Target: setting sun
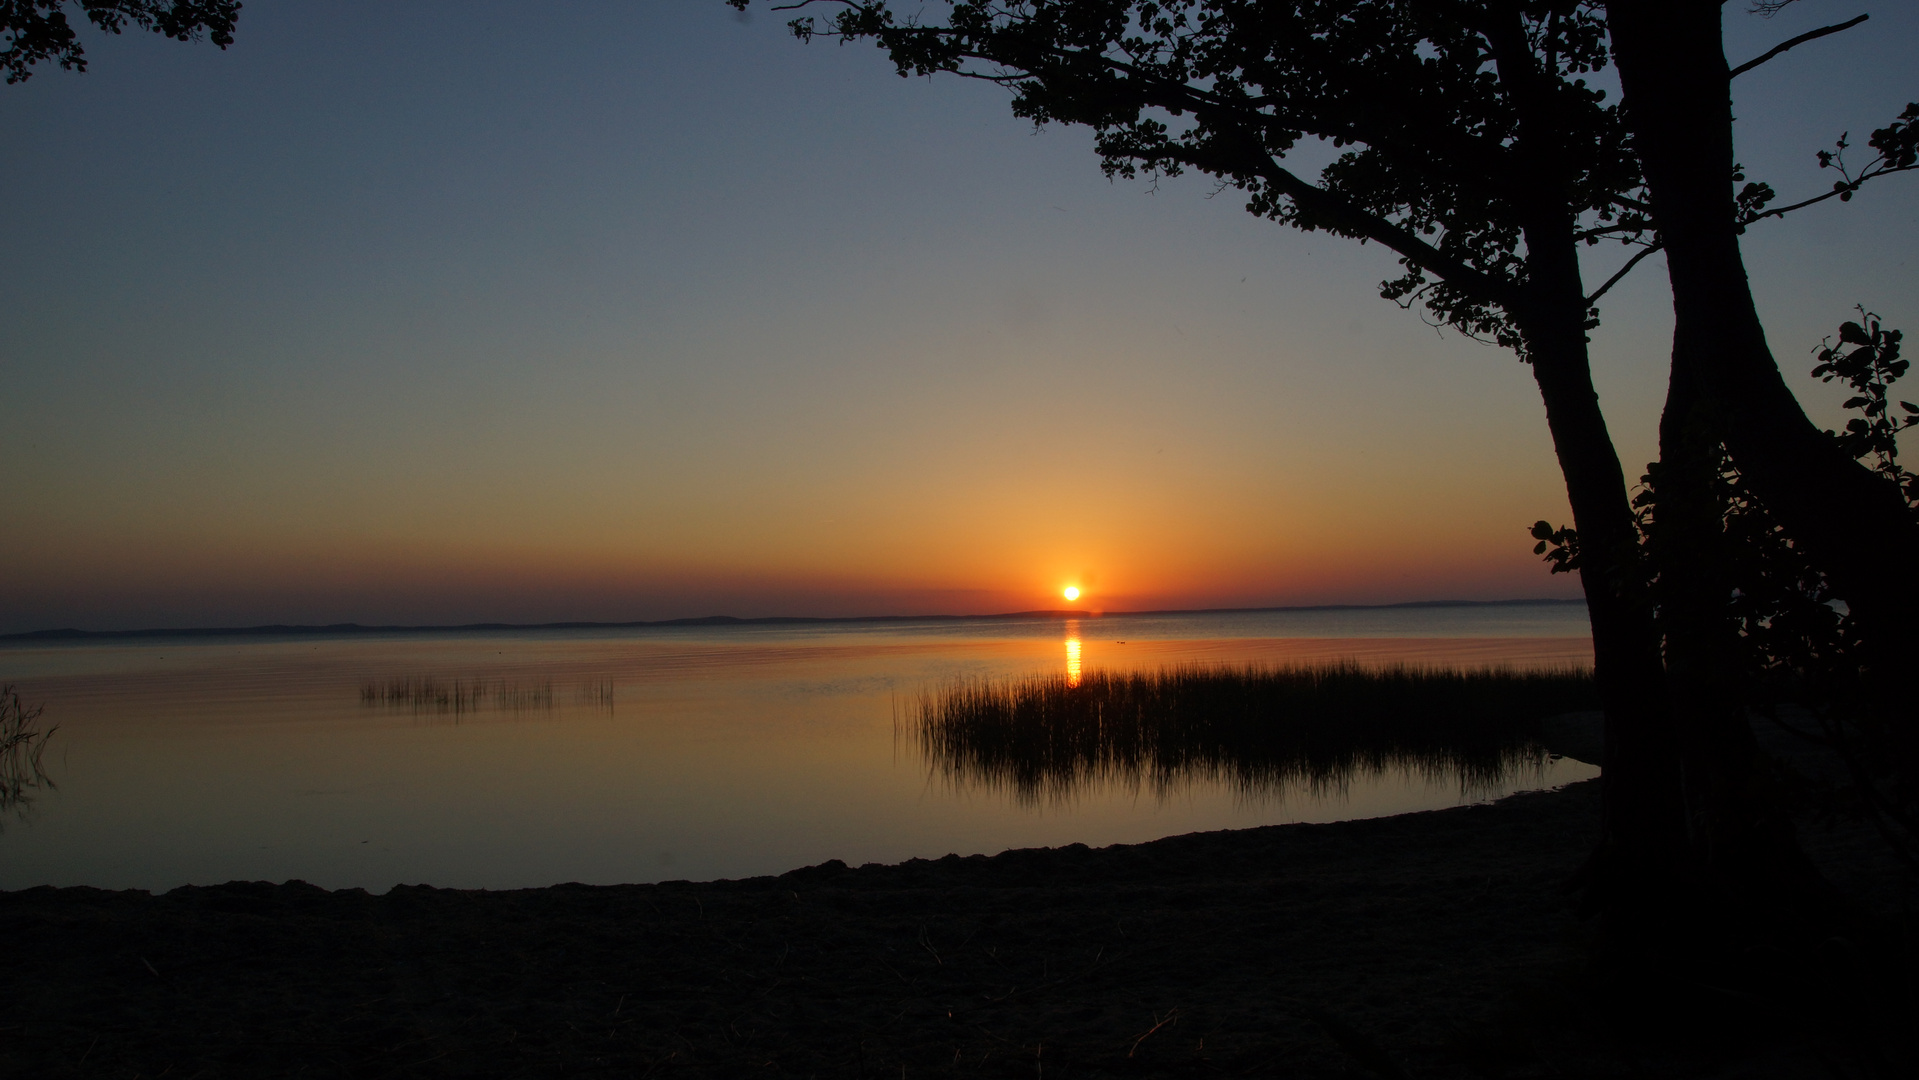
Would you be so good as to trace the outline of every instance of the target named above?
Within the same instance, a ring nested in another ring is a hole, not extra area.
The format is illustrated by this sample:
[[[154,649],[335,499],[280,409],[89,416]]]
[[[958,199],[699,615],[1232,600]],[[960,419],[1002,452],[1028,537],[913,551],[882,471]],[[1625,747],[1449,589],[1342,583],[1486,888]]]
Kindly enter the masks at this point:
[[[1080,595],[1080,590],[1074,586],[1068,586],[1063,590],[1063,594],[1066,600],[1071,601],[1076,601]]]

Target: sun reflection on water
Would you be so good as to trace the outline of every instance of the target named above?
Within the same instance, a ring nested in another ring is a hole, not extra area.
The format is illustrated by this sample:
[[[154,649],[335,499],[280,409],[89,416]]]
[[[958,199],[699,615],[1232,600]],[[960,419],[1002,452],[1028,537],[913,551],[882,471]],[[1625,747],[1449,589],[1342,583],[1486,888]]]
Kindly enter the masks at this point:
[[[1082,672],[1082,645],[1079,634],[1079,625],[1077,620],[1068,620],[1066,624],[1067,641],[1065,641],[1067,682],[1070,687],[1076,687],[1081,684]]]

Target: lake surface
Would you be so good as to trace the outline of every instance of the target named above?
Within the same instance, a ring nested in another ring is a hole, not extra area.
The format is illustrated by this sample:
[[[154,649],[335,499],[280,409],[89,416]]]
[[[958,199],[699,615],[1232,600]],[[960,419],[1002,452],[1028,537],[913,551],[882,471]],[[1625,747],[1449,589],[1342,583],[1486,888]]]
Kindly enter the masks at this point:
[[[1398,769],[1358,775],[1330,790],[1246,789],[1203,777],[1169,790],[1112,780],[1039,801],[943,771],[923,755],[902,720],[919,693],[960,680],[1182,664],[1401,663],[1520,667],[1590,665],[1591,645],[1582,604],[1484,606],[511,631],[103,639],[0,643],[0,676],[57,726],[43,760],[53,786],[0,815],[0,890],[47,884],[154,889],[248,878],[383,890],[400,883],[495,888],[755,876],[838,858],[852,864],[1078,843],[1100,846],[1210,829],[1375,816],[1441,807],[1594,777],[1596,767],[1564,758],[1521,770],[1490,789]]]

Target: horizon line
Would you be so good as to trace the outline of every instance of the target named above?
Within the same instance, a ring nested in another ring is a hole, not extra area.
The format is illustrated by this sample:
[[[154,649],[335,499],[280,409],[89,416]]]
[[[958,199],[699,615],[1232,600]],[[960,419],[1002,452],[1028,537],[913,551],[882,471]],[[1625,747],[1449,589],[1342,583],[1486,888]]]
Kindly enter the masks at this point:
[[[569,621],[538,623],[491,622],[435,625],[269,624],[241,627],[186,627],[115,630],[89,630],[69,627],[0,634],[0,642],[105,638],[250,636],[255,635],[385,634],[659,628],[707,626],[943,621],[983,621],[1028,618],[1096,618],[1133,615],[1146,616],[1503,606],[1584,604],[1584,598],[1521,598],[1498,600],[1435,600],[1372,604],[1335,604],[1102,611],[1079,609],[1037,609],[1003,613],[833,616],[750,616],[714,615],[661,620],[601,621]]]

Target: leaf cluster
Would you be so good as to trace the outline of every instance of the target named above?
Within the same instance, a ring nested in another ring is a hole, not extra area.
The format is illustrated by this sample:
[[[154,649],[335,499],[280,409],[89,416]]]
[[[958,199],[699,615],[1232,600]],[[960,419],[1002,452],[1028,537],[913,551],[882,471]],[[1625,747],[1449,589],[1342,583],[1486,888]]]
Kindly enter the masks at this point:
[[[1776,195],[1770,185],[1749,182],[1737,195],[1737,220],[1740,230],[1763,219],[1778,217],[1835,198],[1848,203],[1866,182],[1882,177],[1919,169],[1919,103],[1908,103],[1898,116],[1886,126],[1873,131],[1867,145],[1877,152],[1875,157],[1855,172],[1845,161],[1845,152],[1851,147],[1849,132],[1843,133],[1835,142],[1834,149],[1817,151],[1815,156],[1821,169],[1835,169],[1842,176],[1826,192],[1785,206],[1767,208]],[[1745,180],[1743,172],[1736,167],[1735,182]]]
[[[1879,153],[1855,176],[1844,163],[1844,152],[1850,148],[1849,133],[1842,133],[1833,151],[1821,151],[1816,155],[1821,168],[1832,168],[1840,172],[1842,179],[1834,182],[1833,191],[1843,201],[1849,201],[1864,181],[1880,173],[1910,170],[1919,165],[1919,103],[1910,103],[1889,126],[1875,130],[1869,138],[1868,146]]]
[[[1828,338],[1815,353],[1819,362],[1810,373],[1828,383],[1842,379],[1854,392],[1844,406],[1859,413],[1848,421],[1843,431],[1829,432],[1844,450],[1903,488],[1909,504],[1919,504],[1919,477],[1899,465],[1897,437],[1903,431],[1919,423],[1919,405],[1898,400],[1899,413],[1893,412],[1890,385],[1907,373],[1911,362],[1900,357],[1901,330],[1883,328],[1879,316],[1860,307],[1860,321],[1842,323],[1837,347]]]
[[[69,0],[0,0],[0,70],[5,70],[7,84],[20,83],[31,77],[33,65],[51,60],[66,70],[86,71],[86,60],[76,30],[67,15]],[[128,24],[181,42],[206,38],[223,49],[231,44],[241,5],[239,0],[70,0],[88,21],[105,33],[120,34]]]
[[[1534,547],[1533,554],[1542,556],[1549,565],[1549,572],[1554,574],[1575,572],[1581,568],[1579,538],[1576,530],[1565,525],[1555,529],[1548,521],[1541,519],[1532,526],[1530,533],[1538,542]]]

